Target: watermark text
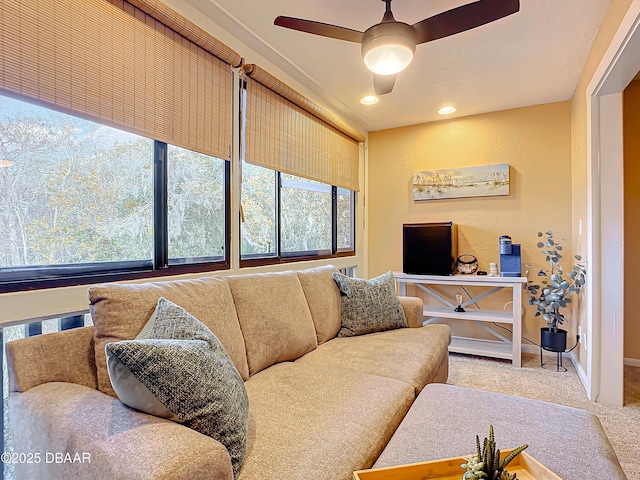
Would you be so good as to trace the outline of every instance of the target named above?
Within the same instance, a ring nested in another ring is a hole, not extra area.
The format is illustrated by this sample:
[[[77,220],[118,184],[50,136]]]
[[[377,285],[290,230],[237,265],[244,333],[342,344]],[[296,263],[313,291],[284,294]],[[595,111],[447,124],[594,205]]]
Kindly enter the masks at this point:
[[[91,454],[87,452],[5,452],[0,455],[0,460],[6,464],[38,464],[42,463],[51,464],[91,464]]]

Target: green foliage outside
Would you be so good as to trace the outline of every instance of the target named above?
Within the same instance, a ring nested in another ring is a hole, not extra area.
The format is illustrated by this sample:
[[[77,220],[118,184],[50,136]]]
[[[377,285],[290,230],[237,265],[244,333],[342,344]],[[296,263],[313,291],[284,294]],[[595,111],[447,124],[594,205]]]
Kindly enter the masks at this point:
[[[153,247],[153,140],[5,97],[0,97],[0,256],[0,268],[118,261],[151,260]],[[168,145],[168,180],[169,196],[168,229],[170,258],[222,257],[224,253],[225,225],[225,192],[224,177],[225,161],[181,148]],[[290,184],[281,188],[281,247],[283,252],[326,251],[331,250],[331,187],[314,181],[283,174]],[[276,173],[270,170],[243,162],[242,193],[243,221],[241,225],[241,250],[243,255],[275,255],[277,248]],[[338,197],[338,248],[353,248],[351,192],[340,189]]]
[[[0,158],[7,165],[0,170],[0,267],[139,260],[152,259],[153,236],[153,140],[121,132],[111,128],[6,98],[0,98]],[[169,240],[171,257],[222,256],[224,241],[224,161],[176,147],[169,147]]]
[[[287,174],[282,174],[283,181],[287,181],[281,189],[281,252],[330,251],[332,242],[331,190],[328,186],[315,181]],[[243,162],[242,191],[243,220],[241,226],[241,246],[243,255],[268,254],[275,255],[277,238],[276,233],[276,191],[275,186],[276,176],[274,171]],[[351,227],[352,221],[351,198],[350,194],[338,195],[338,248],[353,248]]]

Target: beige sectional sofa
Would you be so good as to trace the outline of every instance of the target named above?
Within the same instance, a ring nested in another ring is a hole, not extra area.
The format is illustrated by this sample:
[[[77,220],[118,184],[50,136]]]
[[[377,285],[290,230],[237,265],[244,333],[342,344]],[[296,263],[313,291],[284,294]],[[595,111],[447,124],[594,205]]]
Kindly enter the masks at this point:
[[[353,337],[336,337],[341,325],[341,295],[332,277],[334,266],[307,270],[138,284],[106,284],[88,289],[94,326],[15,341],[7,344],[11,391],[9,406],[14,452],[41,452],[42,462],[16,466],[17,478],[168,479],[233,479],[230,458],[225,448],[215,440],[179,424],[130,409],[118,400],[110,383],[105,360],[105,343],[135,338],[149,318],[161,296],[177,304],[208,326],[223,344],[244,381],[250,405],[247,448],[239,480],[292,479],[351,480],[353,471],[372,466],[422,388],[428,383],[447,381],[450,332],[446,325],[422,326],[422,301],[415,298],[400,298],[409,327]],[[45,462],[45,453],[69,453],[77,462]]]

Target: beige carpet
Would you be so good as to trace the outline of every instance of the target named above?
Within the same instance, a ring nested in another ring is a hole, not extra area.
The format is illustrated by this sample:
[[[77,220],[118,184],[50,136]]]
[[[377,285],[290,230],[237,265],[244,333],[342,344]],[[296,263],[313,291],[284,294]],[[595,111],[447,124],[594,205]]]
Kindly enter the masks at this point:
[[[455,354],[450,354],[450,370],[448,383],[461,386],[516,395],[570,406],[590,411],[598,416],[618,457],[619,461],[629,480],[640,480],[640,368],[625,367],[625,407],[614,407],[590,402],[587,398],[583,387],[569,360],[564,361],[569,371],[565,373],[559,373],[541,368],[539,355],[523,354],[523,368],[513,368],[509,362],[493,359]],[[554,358],[545,356],[545,362],[552,362]],[[558,445],[558,453],[562,454],[562,445]]]

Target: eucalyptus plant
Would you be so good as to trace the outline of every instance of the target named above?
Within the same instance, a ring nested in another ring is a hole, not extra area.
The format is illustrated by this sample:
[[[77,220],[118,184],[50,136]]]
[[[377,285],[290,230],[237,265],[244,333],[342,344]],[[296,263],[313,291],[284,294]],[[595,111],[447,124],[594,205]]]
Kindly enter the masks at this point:
[[[561,312],[561,308],[565,308],[573,301],[569,297],[575,294],[579,294],[586,282],[586,270],[580,254],[574,256],[576,262],[566,273],[560,262],[563,258],[563,243],[554,239],[553,232],[549,230],[544,233],[538,231],[538,237],[543,239],[537,243],[537,247],[545,257],[545,261],[549,264],[549,268],[539,268],[536,280],[529,280],[524,288],[528,293],[528,304],[537,306],[536,316],[542,316],[551,332],[557,332],[558,326],[564,322],[564,317]],[[532,268],[530,264],[525,266]]]

